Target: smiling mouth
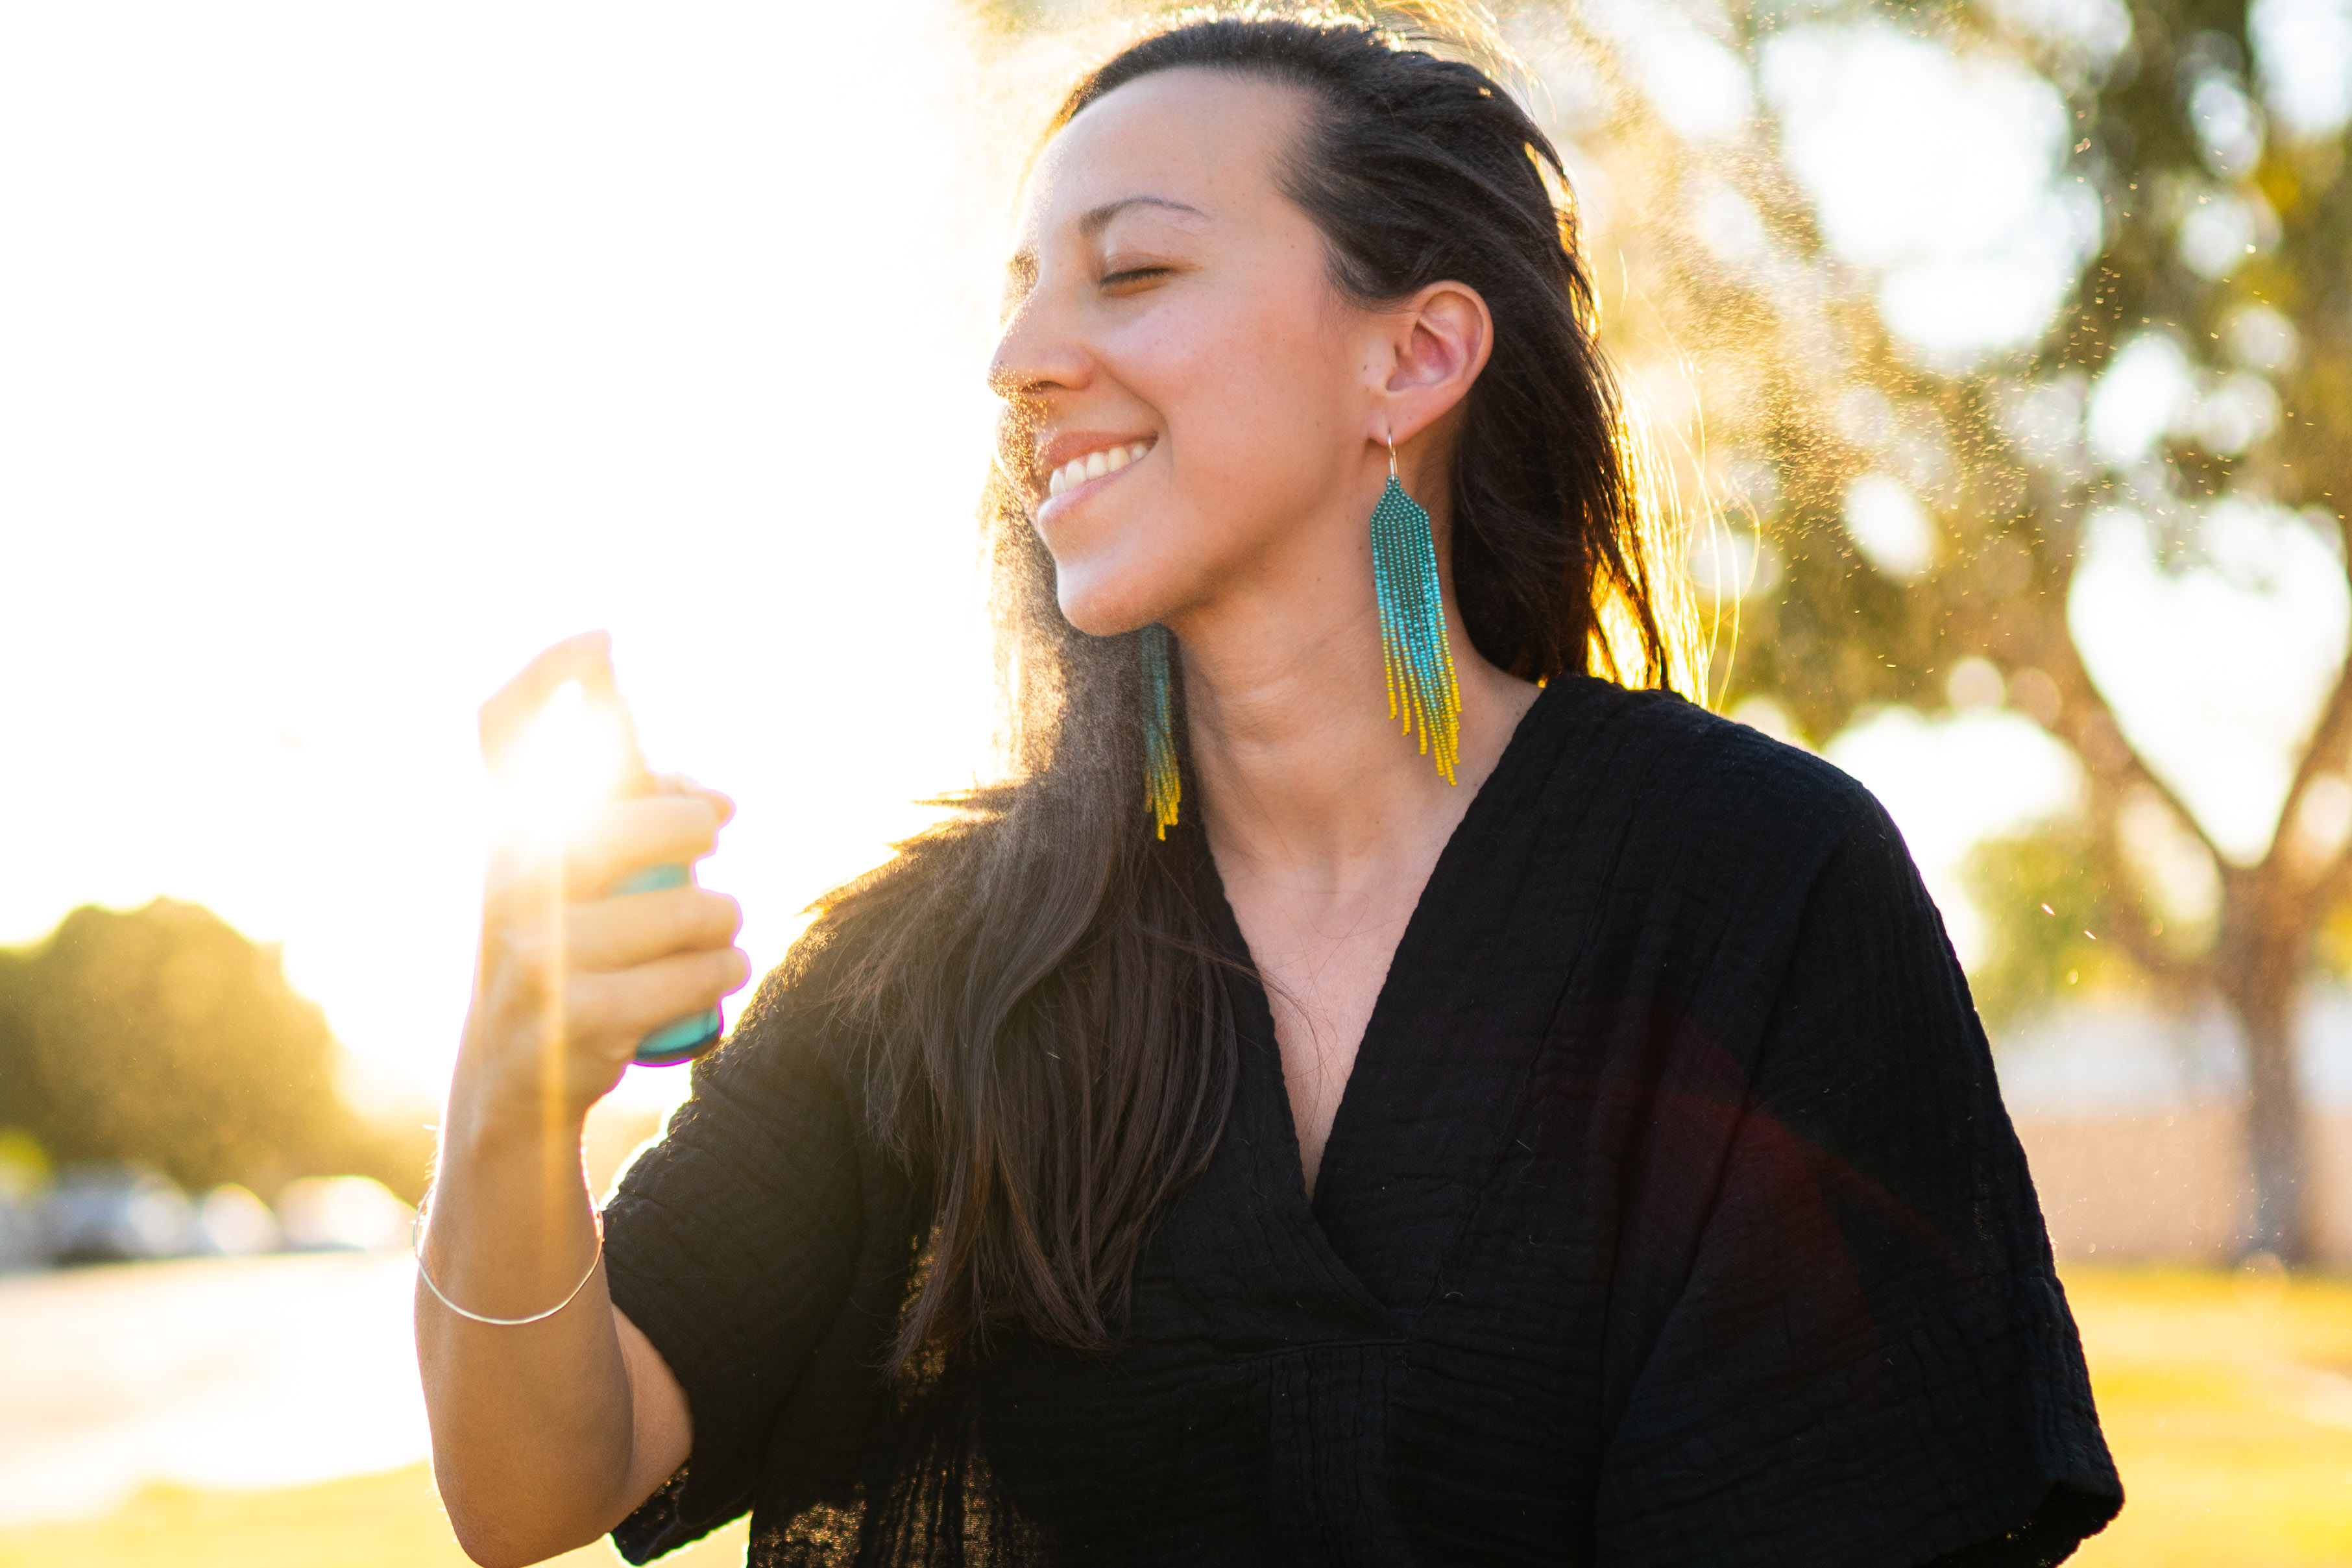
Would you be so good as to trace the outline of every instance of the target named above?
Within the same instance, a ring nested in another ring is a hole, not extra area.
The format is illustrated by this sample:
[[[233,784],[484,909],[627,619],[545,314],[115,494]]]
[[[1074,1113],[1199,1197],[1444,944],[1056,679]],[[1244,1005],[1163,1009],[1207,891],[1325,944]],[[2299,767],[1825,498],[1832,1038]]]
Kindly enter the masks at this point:
[[[1083,483],[1112,474],[1142,458],[1157,444],[1150,439],[1102,448],[1072,459],[1049,472],[1046,487],[1048,498],[1059,496]]]

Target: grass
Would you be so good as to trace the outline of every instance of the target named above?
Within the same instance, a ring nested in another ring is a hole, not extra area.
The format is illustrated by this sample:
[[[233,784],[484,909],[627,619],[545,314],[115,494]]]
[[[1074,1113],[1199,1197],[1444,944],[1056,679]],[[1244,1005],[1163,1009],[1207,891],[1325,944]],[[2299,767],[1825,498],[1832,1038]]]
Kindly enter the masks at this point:
[[[2082,1332],[2105,1426],[2129,1494],[2124,1514],[2073,1560],[2088,1568],[2352,1568],[2352,1281],[2268,1279],[2183,1270],[2074,1269],[2065,1281]],[[286,1491],[244,1494],[151,1489],[109,1519],[0,1531],[1,1568],[417,1568],[464,1564],[422,1467]],[[675,1568],[740,1563],[746,1533],[741,1523],[664,1562]],[[570,1568],[620,1561],[603,1542],[556,1560]]]
[[[0,1531],[0,1568],[469,1568],[445,1519],[427,1467],[420,1466],[273,1493],[199,1492],[167,1487],[149,1488],[110,1518]],[[666,1568],[712,1568],[743,1562],[747,1527],[740,1521],[662,1561]],[[624,1562],[607,1540],[552,1560],[565,1568],[606,1568]]]
[[[2118,1519],[2072,1560],[2084,1568],[2340,1568],[2352,1564],[2352,1281],[2250,1277],[2178,1270],[2073,1269],[2066,1276],[2106,1435],[2125,1483],[2127,1503]]]

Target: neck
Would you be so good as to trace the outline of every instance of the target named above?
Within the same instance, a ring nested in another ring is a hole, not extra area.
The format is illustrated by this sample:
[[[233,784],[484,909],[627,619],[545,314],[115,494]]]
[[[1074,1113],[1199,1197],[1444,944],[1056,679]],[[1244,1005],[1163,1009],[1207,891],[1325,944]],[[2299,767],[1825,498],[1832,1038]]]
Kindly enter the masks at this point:
[[[1358,570],[1302,572],[1289,592],[1277,583],[1199,607],[1175,627],[1182,653],[1189,741],[1206,831],[1221,865],[1336,894],[1390,874],[1402,859],[1427,863],[1451,834],[1536,695],[1536,688],[1488,664],[1469,644],[1447,582],[1446,625],[1462,697],[1457,783],[1450,785],[1390,713],[1367,541]],[[1332,586],[1334,575],[1355,580],[1354,590]]]

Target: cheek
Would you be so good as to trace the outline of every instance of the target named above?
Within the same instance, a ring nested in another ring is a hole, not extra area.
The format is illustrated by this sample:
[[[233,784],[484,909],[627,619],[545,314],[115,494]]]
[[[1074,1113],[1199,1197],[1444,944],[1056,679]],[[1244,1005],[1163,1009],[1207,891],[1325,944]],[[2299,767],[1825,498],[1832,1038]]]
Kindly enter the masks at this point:
[[[1310,301],[1297,308],[1198,312],[1193,319],[1173,322],[1139,349],[1135,388],[1162,421],[1172,460],[1166,476],[1172,530],[1204,564],[1217,569],[1259,546],[1327,496],[1356,446],[1347,436],[1350,377],[1340,350],[1316,334],[1317,313]]]
[[[1271,498],[1265,486],[1286,487],[1285,476],[1322,466],[1318,448],[1330,444],[1343,387],[1331,346],[1304,329],[1296,315],[1276,309],[1253,312],[1200,312],[1201,319],[1159,335],[1138,358],[1139,392],[1160,412],[1174,447],[1181,476],[1206,501],[1254,509]]]
[[[1349,372],[1332,345],[1315,335],[1314,305],[1232,310],[1206,298],[1199,304],[1160,311],[1101,347],[1103,369],[1160,429],[1161,444],[1134,486],[1105,492],[1101,503],[1048,529],[1045,541],[1055,558],[1063,611],[1078,629],[1098,634],[1125,631],[1213,593],[1220,580],[1245,567],[1339,484],[1346,463],[1359,454],[1345,418]]]

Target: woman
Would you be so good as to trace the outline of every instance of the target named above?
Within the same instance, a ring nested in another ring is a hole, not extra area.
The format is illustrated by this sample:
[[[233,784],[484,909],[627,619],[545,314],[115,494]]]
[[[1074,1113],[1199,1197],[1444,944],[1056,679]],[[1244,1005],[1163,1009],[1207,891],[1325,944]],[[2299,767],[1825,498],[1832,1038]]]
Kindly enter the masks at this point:
[[[993,380],[1009,413],[992,534],[1017,769],[887,866],[835,894],[601,1217],[579,1180],[580,1121],[646,1030],[742,983],[732,904],[693,889],[576,902],[554,919],[530,862],[498,867],[425,1245],[418,1321],[442,1492],[467,1549],[483,1563],[530,1563],[606,1532],[642,1562],[751,1509],[754,1563],[2052,1563],[2119,1506],[2067,1308],[1961,976],[1897,836],[1874,800],[1832,768],[1666,695],[1596,677],[1664,678],[1670,644],[1572,232],[1546,194],[1544,137],[1486,77],[1356,27],[1227,19],[1181,26],[1129,48],[1076,89],[1032,172]],[[676,781],[608,810],[567,851],[566,886],[595,892],[634,866],[707,853],[727,803]],[[557,683],[606,675],[594,638],[552,649],[484,712],[491,748]]]

